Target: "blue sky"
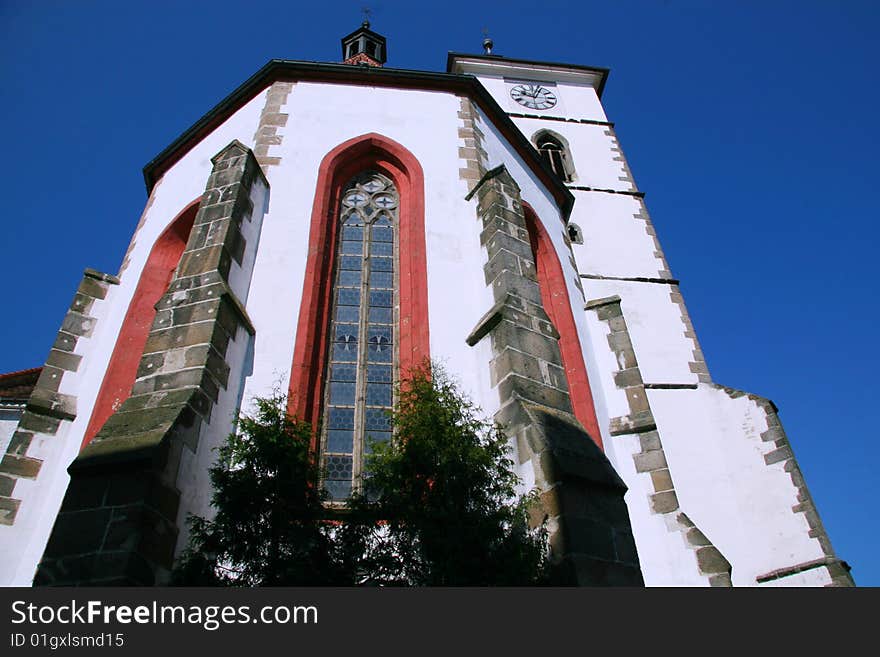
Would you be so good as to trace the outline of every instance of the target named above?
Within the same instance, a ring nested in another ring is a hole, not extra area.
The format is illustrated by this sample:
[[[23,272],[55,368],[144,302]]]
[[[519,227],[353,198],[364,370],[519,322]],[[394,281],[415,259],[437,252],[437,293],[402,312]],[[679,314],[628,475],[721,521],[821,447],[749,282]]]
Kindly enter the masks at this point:
[[[857,584],[880,585],[877,556],[878,450],[873,423],[878,309],[872,283],[878,234],[877,179],[880,7],[877,2],[760,1],[470,2],[417,3],[372,1],[372,28],[388,37],[389,67],[444,71],[447,51],[479,52],[483,27],[490,29],[498,55],[608,67],[612,70],[603,100],[649,209],[674,275],[678,278],[715,381],[774,399],[837,553],[852,565]],[[97,1],[0,0],[0,117],[6,155],[0,159],[0,193],[5,205],[0,250],[5,319],[0,325],[0,373],[42,365],[85,266],[115,274],[146,199],[141,167],[270,58],[338,61],[339,39],[360,24],[362,2]]]

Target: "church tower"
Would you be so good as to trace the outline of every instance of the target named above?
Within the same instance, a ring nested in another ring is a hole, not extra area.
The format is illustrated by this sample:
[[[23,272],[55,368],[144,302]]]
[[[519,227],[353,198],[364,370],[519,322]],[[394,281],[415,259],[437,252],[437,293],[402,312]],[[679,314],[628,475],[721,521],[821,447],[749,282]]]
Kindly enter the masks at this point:
[[[342,501],[360,484],[366,439],[393,439],[386,412],[394,406],[394,385],[428,358],[441,361],[474,401],[506,430],[515,449],[515,466],[527,489],[536,488],[562,581],[580,585],[771,586],[852,585],[848,569],[834,554],[771,401],[716,383],[711,377],[681,293],[601,101],[608,69],[498,57],[487,38],[484,55],[449,54],[445,73],[388,68],[386,40],[366,23],[342,39],[342,63],[272,60],[146,165],[147,203],[117,275],[86,271],[0,464],[0,582],[21,585],[163,585],[187,540],[186,517],[211,514],[208,468],[239,411],[280,384],[289,391],[290,411],[315,427],[314,444],[330,499]]]

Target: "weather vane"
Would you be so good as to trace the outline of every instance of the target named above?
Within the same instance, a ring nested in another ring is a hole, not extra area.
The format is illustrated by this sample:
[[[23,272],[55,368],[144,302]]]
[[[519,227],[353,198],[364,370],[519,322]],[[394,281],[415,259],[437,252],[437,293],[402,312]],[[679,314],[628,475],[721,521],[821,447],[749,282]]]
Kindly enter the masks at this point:
[[[370,7],[366,5],[362,7],[361,12],[364,18],[362,24],[363,27],[368,28],[370,27],[370,21],[369,19],[372,12],[371,11]]]

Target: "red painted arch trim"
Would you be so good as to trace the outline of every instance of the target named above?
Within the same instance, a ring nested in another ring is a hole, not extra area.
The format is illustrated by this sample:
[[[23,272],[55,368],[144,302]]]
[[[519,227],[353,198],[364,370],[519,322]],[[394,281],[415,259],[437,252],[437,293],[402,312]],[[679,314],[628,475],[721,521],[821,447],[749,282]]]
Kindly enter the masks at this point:
[[[524,213],[535,257],[537,274],[544,308],[560,335],[559,344],[574,414],[597,445],[603,447],[595,406],[571,305],[565,278],[558,256],[544,225],[531,206],[523,202]]]
[[[421,364],[429,355],[429,345],[424,204],[424,174],[418,160],[403,146],[377,133],[369,133],[346,141],[329,152],[320,164],[312,213],[302,299],[298,321],[289,389],[289,412],[316,427],[320,419],[324,369],[328,347],[329,316],[331,309],[332,276],[338,230],[336,215],[342,188],[354,175],[368,168],[378,170],[393,181],[400,195],[399,232],[399,369],[402,375]]]
[[[168,288],[188,240],[201,199],[195,199],[183,209],[154,243],[125,316],[84,436],[82,448],[90,442],[110,417],[130,395],[156,312],[155,306]]]

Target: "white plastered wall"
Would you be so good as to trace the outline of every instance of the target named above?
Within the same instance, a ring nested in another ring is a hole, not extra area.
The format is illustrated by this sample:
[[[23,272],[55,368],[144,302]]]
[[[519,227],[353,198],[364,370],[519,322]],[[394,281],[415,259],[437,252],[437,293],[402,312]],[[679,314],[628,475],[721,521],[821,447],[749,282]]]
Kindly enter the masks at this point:
[[[582,279],[587,300],[618,294],[644,381],[651,383],[697,386],[698,390],[649,390],[649,396],[682,508],[733,564],[733,585],[756,585],[755,576],[823,557],[818,541],[810,538],[804,515],[792,511],[798,495],[782,462],[767,466],[762,456],[776,447],[760,440],[760,433],[767,429],[765,411],[747,396],[734,399],[715,387],[698,382],[698,376],[690,370],[695,342],[684,335],[683,308],[668,296],[677,289],[663,283]],[[666,526],[667,520],[651,512],[648,497],[653,491],[649,473],[636,473],[632,455],[641,451],[638,435],[608,436],[609,419],[629,413],[624,393],[614,384],[613,373],[619,369],[607,341],[607,325],[588,311],[584,354],[607,454],[630,488],[627,497],[647,583],[658,585],[705,585],[707,579],[698,575],[693,550],[688,549],[678,528]],[[538,114],[567,120],[512,117],[527,139],[543,128],[557,133],[568,142],[577,176],[572,185],[626,192],[635,190],[610,127],[576,122],[607,120],[593,88],[557,82],[558,106],[542,112],[525,109],[510,99],[509,90],[513,80],[528,80],[530,76],[522,70],[510,79],[477,73],[478,78],[506,111],[516,114]],[[646,218],[637,217],[644,204],[634,195],[572,189],[576,202],[570,220],[582,228],[585,244],[572,246],[581,274],[614,278],[657,278],[666,267],[653,237],[646,232]],[[774,586],[817,585],[830,581],[825,569],[817,569],[765,583]],[[490,148],[490,166],[506,160]],[[532,77],[537,80],[553,78],[544,73]],[[522,197],[531,202],[525,189]]]
[[[666,384],[694,384],[698,382],[697,375],[690,371],[689,363],[693,360],[694,341],[685,335],[680,306],[670,300],[670,285],[611,280],[583,279],[585,293],[588,299],[597,299],[618,295],[621,299],[621,306],[644,382]]]
[[[790,510],[797,502],[795,489],[781,463],[767,466],[762,455],[775,447],[760,440],[759,433],[767,428],[762,409],[747,397],[732,399],[714,387],[699,383],[689,364],[694,360],[694,341],[686,336],[681,307],[669,297],[677,289],[665,284],[584,278],[583,284],[587,300],[618,295],[644,382],[699,386],[698,390],[651,390],[649,396],[682,508],[733,565],[734,585],[754,585],[756,575],[822,557],[818,542],[808,537],[805,517]],[[648,496],[654,493],[649,473],[636,473],[633,455],[641,451],[638,435],[609,436],[609,419],[629,414],[624,392],[616,387],[612,374],[620,368],[607,342],[607,325],[588,311],[584,354],[607,454],[630,488],[627,497],[646,582],[655,585],[706,585],[706,578],[699,575],[693,550],[689,549],[677,527],[666,527],[672,516],[652,514]],[[568,144],[576,173],[572,186],[626,192],[635,190],[615,138],[607,126],[581,123],[567,119],[606,120],[593,89],[559,83],[553,88],[560,100],[555,108],[541,112],[522,108],[508,96],[513,78],[527,80],[525,72],[506,80],[499,76],[477,75],[506,112],[563,118],[567,121],[512,117],[528,140],[541,128],[559,134]],[[577,201],[569,220],[581,227],[585,244],[572,246],[581,275],[613,278],[660,278],[667,269],[653,237],[647,233],[642,201],[629,194],[572,189]],[[815,585],[828,575],[818,571],[774,580],[775,585]],[[507,160],[489,146],[490,167]],[[748,550],[749,544],[762,546],[757,555]],[[523,189],[523,199],[529,200],[529,190]]]
[[[278,129],[283,141],[269,153],[282,161],[268,171],[273,196],[265,220],[247,310],[257,330],[253,375],[248,379],[244,396],[244,409],[254,396],[267,395],[276,385],[287,390],[300,308],[312,210],[315,198],[319,165],[326,154],[349,139],[376,132],[406,148],[421,164],[424,175],[430,353],[460,381],[464,391],[483,407],[492,402],[486,355],[467,346],[464,340],[492,303],[491,291],[473,281],[483,281],[479,223],[473,200],[466,202],[467,186],[457,175],[462,163],[458,156],[460,98],[445,93],[300,82],[294,85],[282,110],[289,115],[286,127]]]
[[[486,89],[507,113],[538,114],[545,116],[603,122],[607,120],[603,108],[594,88],[587,84],[553,81],[549,88],[557,95],[558,103],[553,109],[537,111],[524,107],[513,100],[510,95],[510,88],[516,84],[533,82],[540,83],[552,76],[536,71],[530,73],[526,70],[521,70],[507,78],[500,76],[477,74],[476,76]]]
[[[269,153],[282,161],[268,171],[273,195],[265,221],[247,309],[257,329],[253,374],[246,383],[244,408],[254,396],[265,395],[277,385],[286,390],[296,337],[312,209],[319,166],[325,155],[344,141],[373,131],[402,145],[420,162],[424,173],[430,351],[489,418],[498,410],[499,399],[489,380],[490,343],[487,339],[470,348],[464,340],[494,303],[491,290],[485,283],[483,267],[488,258],[480,242],[481,223],[476,212],[476,199],[464,200],[470,188],[457,174],[463,164],[458,155],[461,99],[452,94],[299,82],[295,84],[282,111],[289,115],[287,125],[279,130],[283,141]],[[485,134],[490,168],[504,162],[523,190],[523,198],[531,204],[546,225],[563,266],[573,304],[582,305],[583,299],[574,283],[577,274],[570,263],[559,212],[554,200],[497,130],[481,115],[478,120]],[[576,312],[576,321],[583,325],[584,317]]]
[[[607,322],[599,320],[596,312],[588,311],[586,315],[590,342],[585,348],[595,366],[588,369],[594,396],[597,400],[596,408],[606,454],[628,489],[624,498],[627,504],[644,580],[647,586],[706,586],[707,579],[699,575],[694,552],[688,549],[678,527],[669,525],[672,519],[651,512],[650,496],[654,491],[650,474],[637,472],[633,457],[641,451],[639,434],[609,435],[610,418],[626,416],[630,411],[625,392],[616,386],[613,374],[622,368],[608,342],[610,328]]]
[[[768,429],[765,410],[747,396],[732,398],[723,390],[703,383],[695,390],[648,390],[649,401],[662,437],[664,449],[681,507],[732,565],[732,580],[735,586],[754,586],[758,576],[777,570],[823,558],[824,554],[817,540],[809,537],[809,527],[803,514],[793,512],[791,508],[799,504],[798,492],[782,462],[767,465],[763,456],[776,449],[775,443],[763,441],[760,434]]]
[[[655,255],[656,247],[654,240],[646,231],[646,222],[635,216],[641,209],[640,200],[628,195],[575,191],[576,203],[570,219],[582,229],[583,244],[573,244],[572,249],[577,260],[580,273],[586,275],[626,278],[657,278],[664,267],[663,261]]]
[[[612,437],[606,446],[606,450],[616,469],[628,488],[625,497],[636,542],[644,581],[647,586],[708,586],[708,579],[699,573],[695,553],[686,545],[684,536],[671,514],[656,514],[652,512],[649,497],[654,492],[650,474],[637,472],[633,456],[641,451],[640,439],[637,433]],[[690,509],[683,504],[681,509],[690,515]]]

